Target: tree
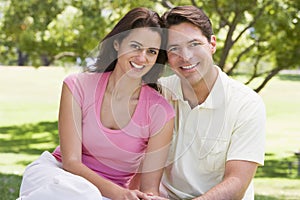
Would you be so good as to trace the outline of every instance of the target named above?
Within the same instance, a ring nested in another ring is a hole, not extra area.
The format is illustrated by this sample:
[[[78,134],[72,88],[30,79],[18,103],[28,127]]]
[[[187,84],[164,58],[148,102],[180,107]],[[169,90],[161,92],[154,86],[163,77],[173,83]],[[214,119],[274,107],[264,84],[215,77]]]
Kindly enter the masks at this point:
[[[267,83],[274,76],[284,69],[293,69],[300,66],[299,38],[300,8],[300,2],[295,0],[251,0],[247,1],[241,0],[154,0],[146,1],[138,0],[132,1],[120,0],[116,1],[96,0],[49,0],[45,1],[31,0],[24,1],[12,0],[0,0],[0,54],[1,52],[0,63],[7,64],[30,65],[48,65],[53,64],[60,65],[67,62],[74,62],[77,57],[83,60],[91,54],[97,46],[102,38],[129,9],[140,6],[152,8],[161,14],[176,5],[194,5],[204,9],[211,19],[215,33],[218,39],[218,48],[214,58],[216,62],[227,74],[232,75],[243,73],[247,75],[246,85],[252,83],[257,79],[262,80],[252,87],[259,92]]]
[[[254,79],[263,77],[263,80],[254,88],[258,92],[265,86],[268,81],[283,69],[292,69],[298,67],[300,64],[299,40],[297,38],[299,34],[300,18],[300,10],[299,1],[279,0],[251,0],[247,1],[239,0],[204,0],[200,1],[192,0],[179,1],[175,0],[174,1],[162,0],[161,4],[169,9],[176,5],[184,5],[191,4],[203,9],[209,16],[212,20],[215,33],[218,39],[218,49],[215,56],[215,61],[227,74],[231,75],[239,73],[247,73],[248,79],[245,83],[250,84]]]
[[[265,26],[265,31],[262,27],[258,33],[264,40],[268,41],[268,45],[264,52],[270,52],[273,56],[273,60],[274,60],[272,68],[261,73],[262,74],[257,74],[257,77],[263,75],[266,77],[262,82],[256,89],[256,91],[260,91],[267,83],[268,81],[282,70],[285,69],[294,69],[300,66],[300,45],[299,37],[300,29],[300,1],[292,1],[287,0],[283,1],[279,1],[274,3],[272,8],[268,9],[266,16],[264,19],[266,25],[260,24],[260,26]]]
[[[39,65],[61,64],[68,61],[69,57],[74,62],[76,58],[84,59],[96,48],[100,40],[125,13],[130,9],[134,7],[141,6],[152,7],[154,2],[148,1],[149,2],[135,1],[130,3],[124,0],[115,1],[97,0],[49,0],[45,1],[31,0],[22,1],[14,0],[10,0],[5,2],[5,7],[2,11],[4,14],[2,20],[0,17],[1,36],[5,39],[0,48],[1,53],[8,56],[0,58],[0,62],[5,64],[30,65],[41,66]],[[12,60],[13,55],[18,55],[18,58]]]
[[[9,52],[17,51],[19,55],[17,61],[19,65],[26,65],[26,59],[31,54],[33,61],[36,56],[36,50],[42,50],[41,47],[44,41],[43,37],[45,33],[44,31],[47,27],[51,20],[56,14],[62,10],[62,6],[59,7],[59,4],[54,1],[47,1],[42,4],[38,3],[36,0],[22,1],[12,0],[7,2],[7,7],[4,13],[3,30],[6,36],[5,44]]]

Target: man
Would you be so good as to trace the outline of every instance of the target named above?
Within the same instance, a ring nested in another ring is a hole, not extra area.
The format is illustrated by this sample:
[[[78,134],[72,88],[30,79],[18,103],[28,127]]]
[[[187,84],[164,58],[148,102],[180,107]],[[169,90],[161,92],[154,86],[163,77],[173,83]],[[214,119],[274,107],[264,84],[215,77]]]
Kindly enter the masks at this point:
[[[166,168],[162,181],[162,187],[170,199],[214,199],[218,200],[223,199],[254,199],[254,192],[252,180],[255,174],[258,165],[263,165],[264,161],[265,126],[265,107],[259,95],[241,83],[230,78],[213,63],[213,55],[216,50],[216,38],[213,34],[211,22],[201,9],[191,6],[180,6],[172,9],[163,16],[168,33],[167,55],[169,65],[176,74],[169,77],[160,78],[160,82],[165,89],[164,93],[173,105],[177,113],[172,146],[169,155],[169,164]]]

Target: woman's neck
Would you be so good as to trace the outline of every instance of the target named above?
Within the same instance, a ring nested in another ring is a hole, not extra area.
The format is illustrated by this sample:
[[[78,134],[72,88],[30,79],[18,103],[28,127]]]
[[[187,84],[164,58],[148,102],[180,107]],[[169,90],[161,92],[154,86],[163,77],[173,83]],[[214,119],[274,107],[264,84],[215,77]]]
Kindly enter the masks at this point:
[[[111,94],[114,98],[119,99],[128,97],[129,98],[138,99],[141,87],[141,84],[142,80],[140,79],[133,79],[129,77],[125,74],[118,73],[118,71],[117,70],[113,70],[109,78],[106,90],[106,92]]]

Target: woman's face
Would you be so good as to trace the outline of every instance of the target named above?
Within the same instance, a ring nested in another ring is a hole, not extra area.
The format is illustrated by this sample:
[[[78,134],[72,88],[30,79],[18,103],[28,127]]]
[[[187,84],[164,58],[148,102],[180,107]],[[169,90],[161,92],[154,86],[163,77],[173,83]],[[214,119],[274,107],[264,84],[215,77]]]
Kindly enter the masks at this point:
[[[116,40],[114,42],[114,47],[117,52],[118,56],[118,60],[115,68],[120,68],[124,74],[133,78],[140,78],[148,72],[152,68],[156,61],[159,51],[161,43],[161,37],[159,33],[148,28],[138,28],[131,30],[129,34],[120,42]]]

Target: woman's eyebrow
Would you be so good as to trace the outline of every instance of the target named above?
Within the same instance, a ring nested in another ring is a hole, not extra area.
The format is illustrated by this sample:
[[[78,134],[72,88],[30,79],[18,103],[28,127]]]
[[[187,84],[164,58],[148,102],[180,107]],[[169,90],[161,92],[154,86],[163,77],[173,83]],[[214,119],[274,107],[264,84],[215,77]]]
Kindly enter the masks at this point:
[[[133,40],[132,40],[129,42],[135,43],[143,47],[145,46],[141,43],[137,41]],[[153,50],[158,50],[161,48],[153,47],[146,47]]]
[[[135,43],[139,44],[137,45],[143,46],[143,44],[134,40],[132,40],[129,42]]]
[[[154,50],[159,51],[159,48],[153,47],[149,47],[150,50]]]

